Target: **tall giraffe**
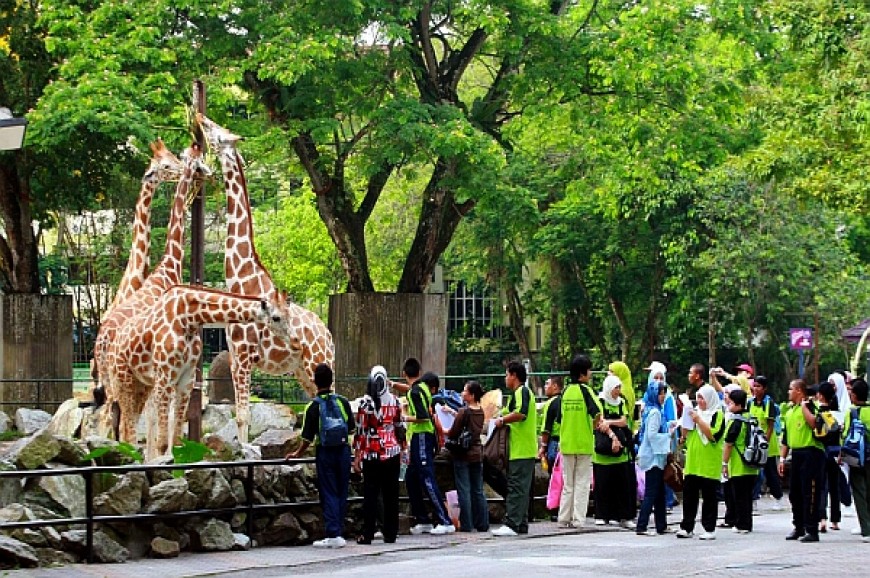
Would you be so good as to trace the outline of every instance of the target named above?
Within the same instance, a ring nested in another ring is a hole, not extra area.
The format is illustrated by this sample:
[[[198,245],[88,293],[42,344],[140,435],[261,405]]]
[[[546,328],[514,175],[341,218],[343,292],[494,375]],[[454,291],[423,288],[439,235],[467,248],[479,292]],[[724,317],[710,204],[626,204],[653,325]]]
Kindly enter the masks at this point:
[[[168,288],[182,283],[184,252],[185,211],[187,197],[198,176],[211,174],[202,159],[202,151],[194,144],[183,153],[184,168],[178,183],[171,211],[164,254],[161,260],[145,281],[142,287],[103,321],[95,348],[95,357],[101,382],[105,386],[107,407],[112,407],[113,401],[118,401],[121,412],[119,439],[135,444],[135,425],[145,401],[142,394],[137,395],[137,388],[122,390],[118,389],[114,379],[103,379],[103,376],[110,376],[115,362],[110,353],[111,344],[115,341],[118,330],[136,315],[158,299]],[[111,412],[105,412],[104,428],[108,429],[111,424]]]
[[[284,313],[282,296],[275,296],[271,301],[231,294],[223,291],[181,285],[170,288],[153,302],[146,305],[118,331],[111,347],[111,356],[114,362],[112,378],[119,391],[129,391],[137,387],[137,393],[148,398],[156,412],[156,419],[149,420],[145,456],[150,460],[168,451],[170,439],[174,443],[180,440],[195,373],[202,351],[200,329],[203,324],[222,324],[245,322],[256,322],[268,326],[271,331],[292,342],[292,330]],[[171,435],[169,415],[172,398],[174,403]]]
[[[231,355],[231,367],[236,399],[236,416],[240,441],[247,442],[250,419],[249,399],[251,370],[254,366],[265,373],[272,375],[293,374],[311,396],[316,393],[313,377],[315,367],[322,362],[334,366],[334,346],[331,334],[320,318],[312,312],[294,303],[287,303],[292,312],[292,324],[299,339],[299,348],[274,334],[265,326],[253,324],[234,324],[226,328]],[[227,198],[227,235],[225,249],[225,272],[227,289],[232,292],[247,295],[266,297],[274,295],[277,289],[269,273],[262,264],[255,249],[249,198],[240,155],[235,148],[238,137],[199,113],[197,120],[214,152],[219,155]]]
[[[148,272],[150,262],[151,228],[150,230],[151,204],[154,193],[162,181],[178,179],[183,169],[181,161],[164,146],[163,141],[159,139],[150,145],[153,155],[150,165],[142,180],[142,184],[136,206],[131,247],[126,268],[112,303],[108,311],[127,300],[142,287]]]

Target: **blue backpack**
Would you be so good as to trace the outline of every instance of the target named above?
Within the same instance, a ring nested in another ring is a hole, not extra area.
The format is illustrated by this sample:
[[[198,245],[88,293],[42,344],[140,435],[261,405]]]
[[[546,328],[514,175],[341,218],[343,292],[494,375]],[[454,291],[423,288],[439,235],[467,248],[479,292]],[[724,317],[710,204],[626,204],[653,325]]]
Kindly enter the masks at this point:
[[[841,458],[843,462],[852,467],[863,467],[870,458],[870,444],[867,443],[867,433],[865,424],[860,420],[859,413],[859,408],[852,408],[850,413],[851,417],[850,426],[846,436],[841,447]]]
[[[349,430],[347,421],[336,395],[331,394],[325,399],[318,396],[313,399],[318,403],[320,412],[319,429],[319,442],[322,447],[338,447],[347,444]]]

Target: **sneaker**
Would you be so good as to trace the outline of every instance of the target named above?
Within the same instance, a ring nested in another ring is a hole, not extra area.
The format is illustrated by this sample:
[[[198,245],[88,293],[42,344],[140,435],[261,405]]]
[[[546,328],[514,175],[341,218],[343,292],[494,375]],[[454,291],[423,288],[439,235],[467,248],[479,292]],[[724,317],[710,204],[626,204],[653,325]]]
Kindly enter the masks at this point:
[[[632,530],[636,528],[636,525],[630,520],[623,520],[619,522],[620,527],[627,529]]]
[[[595,525],[598,526],[603,526],[607,524],[607,523],[605,520],[601,519],[596,519],[595,521]]]
[[[384,536],[382,532],[380,531],[376,531],[374,534],[373,539],[379,540],[383,540],[384,538]]]
[[[733,530],[734,533],[739,534],[749,534],[750,532],[750,530],[745,529],[741,529],[734,527]]]
[[[638,531],[637,534],[639,536],[647,536],[652,537],[660,535],[653,529],[648,529],[645,531]]]
[[[756,516],[760,514],[759,504],[759,500],[755,499],[757,500],[753,500],[752,509],[752,516]]]
[[[774,511],[782,511],[784,508],[783,502],[782,498],[778,499],[773,499],[773,504],[771,508]]]
[[[857,528],[854,528],[849,532],[853,535],[861,535],[861,531],[860,527],[855,527]]]
[[[430,524],[418,524],[410,528],[411,535],[418,535],[422,534],[431,533],[434,527]]]
[[[716,536],[715,532],[709,532],[705,531],[699,535],[699,539],[702,540],[715,540]]]
[[[517,532],[512,529],[506,525],[501,526],[501,527],[491,531],[492,536],[507,537],[518,536]]]
[[[866,536],[862,537],[862,542],[866,543],[870,543],[870,536]]]
[[[692,538],[693,536],[693,532],[689,532],[682,528],[676,532],[676,537],[679,538]]]
[[[455,526],[451,524],[446,525],[437,525],[431,530],[430,534],[435,535],[441,535],[454,533],[456,530]]]
[[[330,537],[317,541],[312,544],[314,548],[340,548],[344,547],[346,543],[344,538],[340,537]]]
[[[819,536],[817,535],[809,534],[805,534],[805,535],[799,538],[798,539],[799,542],[804,543],[810,543],[819,542]]]

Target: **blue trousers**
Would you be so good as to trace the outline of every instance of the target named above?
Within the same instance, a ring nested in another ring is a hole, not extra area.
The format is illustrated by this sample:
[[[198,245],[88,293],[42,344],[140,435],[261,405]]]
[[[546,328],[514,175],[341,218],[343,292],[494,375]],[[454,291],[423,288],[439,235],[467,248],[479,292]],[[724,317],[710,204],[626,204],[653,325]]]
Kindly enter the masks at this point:
[[[316,450],[316,469],[320,503],[324,519],[326,536],[332,538],[342,536],[344,521],[347,510],[347,502],[351,464],[350,447],[346,444],[339,447],[326,447],[318,446]]]
[[[489,529],[488,506],[483,490],[483,466],[482,462],[471,463],[460,460],[454,460],[454,477],[460,505],[460,526],[462,531],[469,531],[473,528],[483,533]]]
[[[409,459],[405,480],[413,517],[418,524],[432,524],[424,499],[424,492],[431,502],[436,520],[436,524],[447,525],[451,523],[444,504],[444,499],[435,479],[434,459],[435,443],[435,433],[417,433],[411,436]]]
[[[647,531],[650,515],[654,513],[655,526],[656,532],[660,534],[665,532],[667,528],[666,499],[665,494],[664,471],[656,466],[645,472],[645,485],[644,494],[637,520],[636,531],[641,532]]]
[[[776,499],[781,499],[784,495],[782,487],[782,483],[779,476],[777,466],[777,455],[770,455],[764,467],[760,472],[753,491],[753,500],[760,499],[762,483],[766,480],[771,495]]]

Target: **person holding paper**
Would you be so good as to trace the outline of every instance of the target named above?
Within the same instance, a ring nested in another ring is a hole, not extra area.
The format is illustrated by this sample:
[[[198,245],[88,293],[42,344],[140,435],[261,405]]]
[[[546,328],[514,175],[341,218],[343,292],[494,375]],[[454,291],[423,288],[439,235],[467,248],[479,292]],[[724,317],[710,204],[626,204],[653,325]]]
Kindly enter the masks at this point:
[[[701,515],[701,523],[705,531],[698,537],[703,540],[712,540],[716,538],[715,534],[718,511],[717,493],[721,478],[722,444],[725,422],[718,393],[711,385],[704,385],[697,393],[696,400],[698,405],[697,409],[692,409],[690,415],[695,427],[685,435],[687,449],[683,495],[683,518],[680,524],[681,528],[677,533],[677,538],[692,538],[699,504],[699,500],[703,500]]]

